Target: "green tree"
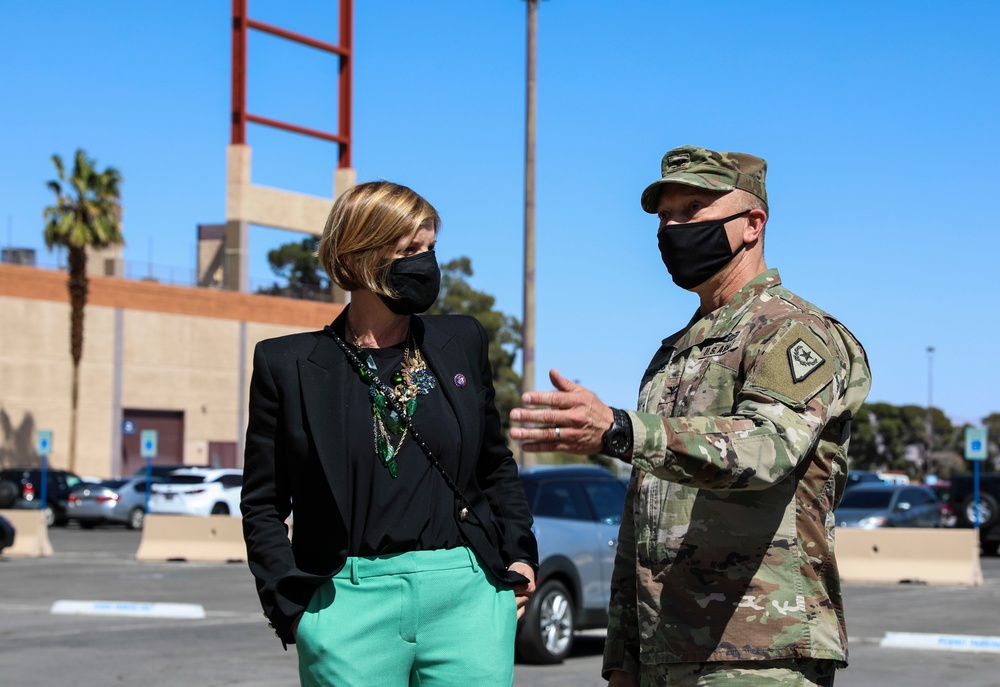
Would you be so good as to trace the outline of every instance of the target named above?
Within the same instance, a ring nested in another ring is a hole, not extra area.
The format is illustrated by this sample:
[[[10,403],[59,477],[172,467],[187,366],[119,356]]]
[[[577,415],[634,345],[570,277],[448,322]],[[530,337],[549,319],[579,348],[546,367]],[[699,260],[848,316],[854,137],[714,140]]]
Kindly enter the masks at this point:
[[[909,436],[907,425],[899,408],[885,403],[867,403],[862,405],[852,425],[850,445],[851,467],[858,469],[874,470],[881,469],[899,469],[905,465],[905,452]]]
[[[437,300],[427,314],[461,314],[473,316],[482,323],[490,339],[489,355],[496,392],[496,404],[500,413],[502,426],[505,432],[509,429],[509,411],[520,404],[521,376],[512,368],[521,345],[521,324],[518,319],[494,309],[495,297],[472,288],[468,281],[473,275],[471,260],[466,257],[460,257],[442,265],[441,291]]]
[[[276,282],[269,287],[258,289],[259,293],[311,300],[332,301],[331,283],[321,266],[317,253],[319,237],[307,237],[301,241],[284,244],[268,252],[267,258],[271,269],[274,274],[285,281],[285,286]]]
[[[51,157],[58,174],[58,179],[49,181],[46,186],[56,195],[56,203],[45,208],[43,215],[45,220],[44,239],[48,250],[58,247],[66,249],[68,256],[68,286],[71,309],[70,336],[70,349],[73,365],[71,391],[71,418],[69,448],[69,469],[74,471],[76,464],[77,423],[79,392],[79,366],[83,351],[84,311],[88,295],[87,251],[122,246],[120,188],[122,176],[115,168],[109,167],[100,172],[96,167],[96,161],[88,157],[82,149],[77,149],[72,174],[67,177],[62,159],[57,154]]]
[[[931,423],[932,449],[927,464],[910,462],[915,453],[920,458],[927,456],[927,407],[914,405],[894,406],[889,403],[864,403],[853,423],[849,449],[852,468],[876,470],[882,469],[905,470],[913,477],[922,477],[928,474],[946,476],[955,470],[955,465],[960,462],[963,428],[954,426],[941,409],[931,408]]]
[[[982,425],[987,431],[988,437],[987,444],[988,448],[989,464],[995,469],[1000,468],[997,461],[1000,461],[1000,413],[995,412],[981,419]],[[964,435],[963,437],[963,455],[964,453]]]

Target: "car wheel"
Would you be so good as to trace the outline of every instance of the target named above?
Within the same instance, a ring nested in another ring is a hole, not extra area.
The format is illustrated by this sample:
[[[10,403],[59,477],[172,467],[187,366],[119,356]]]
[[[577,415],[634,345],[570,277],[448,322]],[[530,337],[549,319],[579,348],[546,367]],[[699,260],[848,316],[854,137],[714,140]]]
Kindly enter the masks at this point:
[[[227,505],[223,503],[218,503],[213,506],[211,513],[213,515],[229,515],[230,511]]]
[[[131,510],[128,515],[127,524],[128,529],[134,530],[138,530],[142,529],[144,521],[145,513],[143,508],[136,507]]]
[[[4,509],[11,508],[17,499],[19,491],[17,485],[9,481],[0,481],[0,508]]]
[[[43,510],[45,515],[45,521],[47,527],[53,527],[56,523],[56,516],[55,511],[51,504],[46,504]]]
[[[996,500],[991,494],[979,494],[979,524],[981,528],[985,528],[990,527],[995,524],[1000,516],[1000,509]],[[976,520],[975,515],[975,494],[967,498],[963,504],[961,511],[969,524],[974,525]]]
[[[65,512],[50,504],[49,508],[52,512],[52,524],[61,527],[67,525],[69,518]]]
[[[517,646],[520,657],[527,662],[543,664],[561,663],[569,654],[572,646],[575,624],[573,601],[566,587],[557,580],[550,580],[543,583],[528,602],[518,636]]]
[[[997,556],[1000,551],[1000,541],[989,541],[985,542],[981,542],[982,551],[984,555],[991,556]]]

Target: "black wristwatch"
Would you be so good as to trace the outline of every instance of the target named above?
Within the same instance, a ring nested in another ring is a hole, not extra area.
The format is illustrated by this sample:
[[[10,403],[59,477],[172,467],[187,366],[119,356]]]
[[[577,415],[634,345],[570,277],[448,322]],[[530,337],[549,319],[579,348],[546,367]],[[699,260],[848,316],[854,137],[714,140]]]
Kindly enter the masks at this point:
[[[602,454],[610,457],[623,459],[631,452],[633,441],[632,424],[629,416],[623,409],[611,408],[614,418],[611,425],[602,436]]]

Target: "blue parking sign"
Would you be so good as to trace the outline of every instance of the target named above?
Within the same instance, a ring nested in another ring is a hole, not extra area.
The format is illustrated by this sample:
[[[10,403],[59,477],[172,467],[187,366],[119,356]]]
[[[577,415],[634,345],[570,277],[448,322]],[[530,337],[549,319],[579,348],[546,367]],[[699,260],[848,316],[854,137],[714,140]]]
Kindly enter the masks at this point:
[[[158,432],[155,430],[142,430],[140,434],[140,454],[142,458],[156,458],[157,454],[157,448]]]
[[[965,428],[965,459],[972,461],[982,461],[987,459],[987,448],[988,438],[986,429],[970,428]]]
[[[51,430],[37,430],[36,435],[36,450],[39,456],[46,457],[50,456],[52,451],[52,442],[53,434]]]

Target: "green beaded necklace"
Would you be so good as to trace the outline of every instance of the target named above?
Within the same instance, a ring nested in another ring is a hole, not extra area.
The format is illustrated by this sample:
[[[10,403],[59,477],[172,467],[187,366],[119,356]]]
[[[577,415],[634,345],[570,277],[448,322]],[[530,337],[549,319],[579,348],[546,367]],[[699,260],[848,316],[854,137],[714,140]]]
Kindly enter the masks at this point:
[[[396,410],[391,408],[382,387],[400,404],[408,419],[416,413],[418,396],[428,394],[436,385],[436,380],[430,372],[411,336],[404,351],[401,369],[390,377],[394,387],[389,389],[379,381],[377,367],[370,353],[366,353],[356,337],[355,342],[359,357],[364,361],[365,366],[359,366],[356,371],[362,382],[369,385],[369,398],[372,406],[375,453],[394,479],[398,476],[398,465],[396,457],[407,435],[410,422],[403,422]],[[400,437],[393,448],[393,435]]]

